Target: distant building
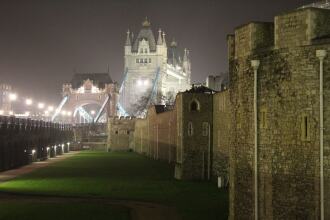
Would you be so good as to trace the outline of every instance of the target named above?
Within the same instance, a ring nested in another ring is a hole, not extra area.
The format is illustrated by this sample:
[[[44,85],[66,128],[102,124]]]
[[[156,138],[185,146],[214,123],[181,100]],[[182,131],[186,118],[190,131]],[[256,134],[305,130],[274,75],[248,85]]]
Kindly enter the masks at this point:
[[[217,75],[215,76],[211,75],[206,78],[206,81],[205,86],[215,91],[222,91],[227,87],[228,83],[228,73],[222,73],[224,74]]]
[[[161,104],[160,95],[161,94],[165,96],[170,93],[175,94],[181,91],[184,91],[190,87],[191,65],[189,55],[189,51],[185,49],[184,53],[181,54],[177,46],[177,43],[174,39],[168,46],[165,37],[165,33],[160,30],[158,32],[158,39],[156,40],[149,21],[145,20],[143,23],[142,28],[136,37],[128,31],[125,47],[125,68],[123,84],[120,90],[120,102],[124,109],[129,111],[133,105],[137,103],[141,97],[147,95],[153,103]]]
[[[9,95],[12,91],[12,86],[7,84],[0,84],[0,113],[3,114],[8,115],[11,110],[12,112],[12,105],[10,100],[9,99]]]

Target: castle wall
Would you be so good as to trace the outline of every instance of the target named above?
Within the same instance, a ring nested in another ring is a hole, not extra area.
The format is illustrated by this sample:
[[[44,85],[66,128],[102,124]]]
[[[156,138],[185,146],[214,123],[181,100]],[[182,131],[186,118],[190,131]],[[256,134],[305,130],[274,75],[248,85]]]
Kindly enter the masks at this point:
[[[147,155],[148,155],[149,151],[149,141],[148,124],[148,120],[146,119],[136,119],[134,135],[134,148],[133,146],[134,151],[140,154]]]
[[[232,115],[229,96],[229,91],[228,90],[218,93],[216,93],[213,97],[213,155],[212,159],[213,163],[213,174],[212,172],[214,178],[221,178],[221,186],[227,186],[229,181],[229,169],[228,171],[229,163],[229,157],[230,139],[232,134],[231,131],[231,125]]]
[[[134,133],[135,125],[135,120],[137,119],[128,118],[120,117],[122,118],[114,117],[113,118],[109,118],[108,123],[108,150],[111,151],[127,151],[133,148]]]
[[[187,93],[179,93],[176,101],[176,105],[178,113],[177,115],[178,133],[177,141],[178,145],[177,160],[175,170],[175,178],[180,179],[207,179],[210,174],[211,176],[212,160],[211,162],[212,154],[212,142],[213,108],[213,98],[211,94],[199,93]],[[192,102],[198,102],[198,110],[192,110]]]
[[[175,161],[176,149],[176,111],[174,110],[164,112],[160,113],[156,113],[155,108],[153,107],[149,109],[147,118],[149,125],[148,124],[149,129],[150,153],[150,157],[156,159],[165,160],[169,162]]]
[[[297,11],[275,18],[275,49],[257,49],[248,53],[244,50],[235,50],[235,57],[230,57],[230,98],[233,107],[232,134],[230,153],[230,219],[251,219],[254,215],[254,149],[253,83],[254,76],[250,61],[256,59],[260,60],[260,66],[258,72],[258,182],[258,214],[260,219],[319,219],[320,172],[319,157],[319,61],[316,55],[316,49],[325,49],[330,52],[330,43],[321,44],[313,37],[323,34],[327,27],[318,32],[314,22],[327,17],[330,13],[324,10],[317,9],[306,9]],[[325,207],[329,206],[329,156],[325,153]],[[324,101],[326,106],[330,104],[329,81],[327,72],[330,59],[328,55],[325,62],[325,94]],[[329,131],[325,128],[325,152],[329,152]],[[325,117],[325,127],[329,126],[329,110],[327,106],[324,111]],[[236,48],[240,47],[240,43],[236,41],[241,36],[235,36]],[[327,209],[325,219],[330,217]],[[252,42],[245,42],[246,45],[252,45]],[[235,31],[235,35],[243,33]],[[249,27],[240,27],[241,30]]]

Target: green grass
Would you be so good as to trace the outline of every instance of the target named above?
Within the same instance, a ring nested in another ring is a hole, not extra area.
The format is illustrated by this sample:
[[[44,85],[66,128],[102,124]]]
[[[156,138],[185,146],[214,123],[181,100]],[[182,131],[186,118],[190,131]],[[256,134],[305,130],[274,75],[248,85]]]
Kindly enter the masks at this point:
[[[122,199],[157,202],[174,206],[184,219],[227,219],[228,209],[228,195],[227,191],[217,189],[215,183],[201,182],[177,181],[173,179],[174,168],[170,166],[165,162],[155,161],[133,153],[82,152],[76,156],[35,171],[31,173],[0,185],[0,190],[4,191],[41,194],[90,196],[110,197],[116,199]]]
[[[0,202],[0,220],[31,220],[29,219],[38,220],[60,220],[58,219],[65,220],[77,219],[82,220],[101,220],[105,219],[112,220],[129,220],[130,218],[129,210],[124,208],[113,207],[108,205],[94,204],[78,203],[74,205],[71,203],[43,203],[37,202],[33,203],[29,202],[12,202]]]

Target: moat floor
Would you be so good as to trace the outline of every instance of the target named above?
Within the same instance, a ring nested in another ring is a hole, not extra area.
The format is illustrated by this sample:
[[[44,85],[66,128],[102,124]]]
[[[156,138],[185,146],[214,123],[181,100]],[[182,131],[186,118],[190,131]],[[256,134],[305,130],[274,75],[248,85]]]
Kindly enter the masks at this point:
[[[228,209],[228,191],[216,189],[216,183],[177,181],[173,178],[174,168],[165,162],[155,161],[133,153],[110,153],[85,151],[72,156],[18,177],[9,181],[0,184],[0,219],[44,219],[46,215],[48,219],[112,219],[116,220],[127,219],[159,220],[166,219],[227,219]]]

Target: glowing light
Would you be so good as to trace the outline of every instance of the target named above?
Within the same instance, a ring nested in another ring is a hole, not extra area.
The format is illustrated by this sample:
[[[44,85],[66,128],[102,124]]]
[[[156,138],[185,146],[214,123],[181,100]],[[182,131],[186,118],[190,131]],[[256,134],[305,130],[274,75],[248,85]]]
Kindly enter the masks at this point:
[[[0,115],[3,115],[4,114],[4,110],[0,110]]]
[[[149,83],[149,81],[148,80],[144,80],[143,83],[143,85],[147,86]]]
[[[54,111],[54,107],[53,106],[49,106],[48,109],[49,113],[50,112]]]
[[[96,112],[93,110],[91,112],[92,115],[95,115]]]
[[[68,113],[64,110],[62,112],[61,110],[61,115],[64,116]]]
[[[30,114],[29,110],[28,112],[27,110],[25,113],[25,116],[29,116]]]
[[[51,148],[47,147],[47,151],[51,150],[49,149]]]
[[[43,109],[45,106],[45,104],[43,103],[38,103],[38,107],[39,109]]]
[[[143,81],[139,79],[138,81],[137,79],[137,85],[139,86],[143,85]]]
[[[37,151],[33,149],[32,152],[32,154],[35,154],[36,152]]]
[[[67,145],[70,145],[70,142],[68,142]]]
[[[9,115],[12,115],[10,116],[14,115],[14,112],[13,111],[9,111]]]
[[[47,116],[49,115],[49,111],[46,110],[44,113],[46,117]]]
[[[70,112],[69,110],[67,113],[68,116],[71,116],[72,114],[71,110]]]
[[[30,99],[26,99],[25,101],[26,105],[30,106],[31,104],[32,106],[33,101]]]
[[[12,93],[10,94],[9,95],[9,100],[12,101],[16,101],[17,99],[17,94]]]

